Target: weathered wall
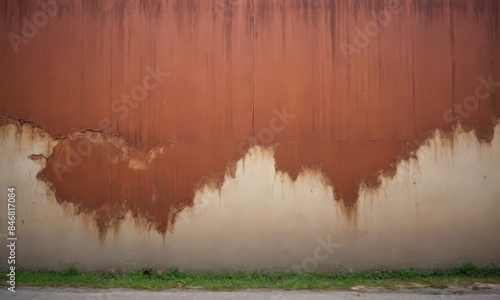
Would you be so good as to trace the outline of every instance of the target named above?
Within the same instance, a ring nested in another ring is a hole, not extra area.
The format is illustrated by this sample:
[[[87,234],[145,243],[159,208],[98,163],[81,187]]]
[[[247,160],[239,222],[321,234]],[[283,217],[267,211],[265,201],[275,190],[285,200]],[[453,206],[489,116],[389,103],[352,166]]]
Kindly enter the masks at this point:
[[[19,264],[25,267],[56,267],[74,263],[86,268],[178,266],[187,269],[288,269],[301,262],[328,270],[402,266],[443,267],[471,260],[479,264],[500,263],[500,238],[496,233],[500,220],[500,136],[497,118],[499,114],[500,4],[495,0],[280,1],[276,0],[51,1],[44,9],[35,1],[7,0],[0,8],[0,58],[1,188],[12,185],[18,188]],[[325,258],[317,259],[314,249],[329,237],[336,247]],[[50,14],[45,23],[37,19],[41,11]],[[2,211],[0,223],[6,223],[6,212]],[[29,19],[36,30],[29,31]]]
[[[276,269],[313,271],[316,267],[325,270],[355,270],[409,266],[422,268],[451,266],[468,261],[481,265],[498,264],[500,249],[499,229],[500,189],[500,126],[496,126],[496,134],[491,144],[479,143],[473,132],[465,133],[459,129],[451,140],[436,135],[417,151],[414,158],[400,162],[394,177],[383,177],[379,189],[361,189],[355,215],[350,218],[321,174],[313,170],[304,170],[294,182],[288,174],[276,169],[272,149],[252,148],[236,165],[234,178],[227,176],[220,190],[207,187],[196,192],[194,206],[180,212],[172,232],[162,237],[143,220],[135,218],[131,212],[115,222],[112,231],[103,240],[99,236],[99,231],[91,214],[75,214],[79,209],[70,203],[60,204],[46,183],[34,178],[45,166],[44,159],[27,159],[31,152],[49,156],[56,142],[41,130],[25,124],[20,132],[14,125],[2,126],[0,152],[10,154],[2,162],[1,189],[6,190],[8,181],[17,184],[18,219],[17,264],[22,267],[41,267],[52,268],[72,265],[86,269],[124,269],[177,267],[193,271]]]

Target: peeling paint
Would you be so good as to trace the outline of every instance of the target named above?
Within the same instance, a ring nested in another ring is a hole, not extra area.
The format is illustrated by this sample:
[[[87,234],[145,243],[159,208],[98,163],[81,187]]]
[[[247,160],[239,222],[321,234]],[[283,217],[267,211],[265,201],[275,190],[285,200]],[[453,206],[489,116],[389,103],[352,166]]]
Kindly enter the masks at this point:
[[[8,125],[14,125],[18,133],[34,131],[52,140],[54,148],[50,150],[50,157],[39,154],[32,154],[27,157],[32,160],[44,159],[45,167],[37,174],[37,178],[48,183],[55,192],[56,197],[60,203],[73,203],[77,209],[76,213],[91,213],[99,230],[102,239],[110,228],[116,228],[129,211],[132,217],[142,219],[143,223],[163,234],[167,231],[172,231],[178,213],[194,205],[195,194],[207,188],[218,191],[219,196],[224,182],[235,177],[238,163],[244,168],[245,162],[255,155],[268,156],[267,160],[275,161],[275,148],[250,148],[248,154],[237,160],[241,161],[227,165],[226,170],[216,173],[211,172],[213,166],[206,166],[206,173],[195,176],[186,184],[187,178],[177,179],[183,181],[185,189],[177,194],[173,190],[180,185],[168,177],[167,171],[178,160],[178,155],[184,155],[184,148],[180,154],[173,148],[154,148],[146,154],[128,148],[121,139],[101,133],[82,134],[72,133],[71,138],[53,140],[41,129],[30,124],[24,124],[11,119]],[[439,143],[442,148],[450,149],[451,153],[441,153],[438,147],[433,147],[433,155],[436,160],[446,159],[450,154],[453,158],[456,134],[446,134],[436,129],[434,134],[426,140],[420,148],[405,153],[406,157],[399,157],[400,161],[391,165],[385,172],[379,172],[375,181],[378,185],[370,185],[364,182],[358,185],[356,194],[380,192],[382,183],[396,174],[401,161],[415,160],[419,157],[416,153],[423,147],[430,147],[431,143]],[[284,170],[281,174],[293,182],[303,178],[319,183],[322,188],[332,187],[332,198],[343,200],[334,194],[335,185],[323,171],[322,165],[314,167],[301,167],[293,177]],[[358,203],[339,201],[339,210],[352,225],[356,226],[358,218]],[[74,158],[79,155],[75,150],[82,140],[91,143],[87,157]],[[92,183],[82,183],[81,178],[92,178]],[[478,146],[490,143],[479,139]],[[180,194],[186,196],[180,202],[176,196]],[[454,132],[466,132],[459,126]],[[276,165],[275,172],[279,172],[279,165]],[[22,130],[27,126],[31,129]]]
[[[232,157],[237,159],[234,144],[220,145],[209,143],[202,146],[204,153],[197,158],[207,162],[202,165],[193,159],[190,168],[186,163],[186,158],[191,157],[195,147],[199,147],[199,144],[185,143],[178,143],[168,148],[157,148],[145,153],[129,148],[125,145],[111,142],[104,138],[91,142],[88,155],[79,155],[77,150],[83,141],[90,142],[84,138],[80,137],[72,139],[59,139],[52,156],[48,159],[46,168],[38,174],[38,178],[51,183],[60,202],[74,202],[82,212],[96,212],[95,218],[103,236],[113,221],[121,219],[127,211],[131,211],[133,216],[145,219],[160,232],[164,233],[171,228],[177,212],[191,205],[197,183],[207,174],[226,164],[226,159]],[[82,178],[87,178],[82,184]],[[214,178],[215,181],[223,178]]]
[[[360,270],[411,266],[419,268],[447,267],[469,261],[480,265],[499,264],[500,241],[497,232],[499,226],[500,196],[500,125],[495,126],[494,137],[489,144],[478,140],[474,132],[457,128],[450,138],[437,131],[409,159],[398,162],[393,176],[380,176],[379,188],[360,188],[353,221],[344,210],[350,208],[334,197],[333,188],[323,173],[313,169],[303,169],[295,180],[276,167],[274,148],[253,147],[235,163],[233,177],[228,173],[219,187],[204,185],[194,192],[193,205],[178,212],[174,230],[162,235],[156,234],[147,218],[139,218],[119,203],[104,203],[106,209],[83,212],[76,202],[59,202],[49,183],[36,179],[36,174],[46,167],[44,159],[32,160],[29,155],[53,156],[58,142],[39,129],[27,124],[21,125],[21,132],[13,123],[0,127],[0,151],[7,154],[0,167],[10,171],[0,173],[0,189],[14,180],[19,186],[18,212],[25,221],[18,226],[20,256],[24,267],[59,267],[71,265],[88,270],[95,270],[178,267],[195,271],[222,270],[287,270],[303,261],[317,245],[317,238],[331,236],[331,241],[341,246],[328,259],[318,262],[317,268],[323,270]],[[110,210],[116,217],[107,225],[112,234],[99,236],[101,224],[95,222]],[[5,221],[5,214],[0,214],[0,222]]]
[[[497,0],[465,0],[443,1],[421,0],[295,1],[257,0],[222,2],[218,0],[167,1],[131,0],[88,1],[74,0],[64,5],[17,50],[8,42],[0,43],[0,116],[1,144],[8,151],[12,164],[27,165],[26,170],[9,170],[15,182],[29,182],[44,197],[56,200],[68,219],[82,219],[89,233],[96,229],[101,243],[109,242],[108,232],[120,233],[133,221],[136,231],[153,229],[165,239],[204,218],[204,211],[212,214],[207,223],[217,219],[212,199],[222,205],[227,197],[256,200],[246,194],[258,190],[263,199],[278,199],[287,204],[314,198],[324,206],[302,206],[287,217],[300,219],[301,209],[313,216],[316,209],[324,209],[334,221],[359,233],[387,210],[415,199],[411,213],[405,205],[400,214],[424,215],[430,211],[426,197],[435,197],[438,206],[457,196],[455,190],[419,179],[401,181],[400,176],[428,176],[446,184],[449,176],[463,185],[455,188],[471,199],[462,199],[467,204],[484,193],[493,213],[497,213],[494,174],[487,174],[484,182],[474,178],[473,192],[462,190],[469,183],[465,174],[455,178],[436,166],[464,172],[461,160],[472,161],[491,173],[485,162],[495,163],[499,109],[500,64],[499,23],[500,7]],[[0,9],[0,36],[21,32],[43,7],[35,0],[8,0]],[[162,84],[144,94],[140,103],[128,103],[127,98],[152,72],[148,65],[169,74]],[[252,211],[254,224],[265,218],[273,224],[284,220],[278,213],[238,201],[237,208]],[[347,60],[340,45],[363,45]],[[304,236],[314,226],[302,223]],[[126,113],[115,106],[119,98],[126,109]],[[227,226],[245,227],[235,219]],[[406,186],[406,193],[401,186],[390,186],[391,181]],[[467,163],[472,173],[482,171]],[[326,216],[321,226],[331,226]],[[392,203],[397,194],[402,203]],[[391,18],[380,22],[383,13]]]
[[[259,145],[279,144],[277,163],[292,175],[303,166],[307,167],[323,165],[326,175],[336,183],[336,194],[350,203],[356,202],[358,184],[375,185],[379,171],[387,171],[407,145],[415,140],[424,140],[438,127],[450,133],[458,120],[465,127],[474,129],[481,138],[490,140],[498,111],[498,97],[492,95],[464,119],[458,106],[474,92],[480,76],[498,75],[490,72],[498,65],[498,7],[495,1],[462,0],[450,2],[420,0],[339,2],[335,1],[258,1],[232,2],[229,11],[217,1],[160,1],[130,0],[101,3],[73,1],[58,12],[21,53],[14,54],[5,43],[5,77],[2,99],[2,115],[25,119],[38,125],[57,138],[63,138],[71,132],[102,131],[99,120],[107,118],[117,125],[111,134],[118,137],[131,148],[143,153],[157,147],[170,147],[177,142],[245,143],[249,136]],[[148,96],[147,106],[129,113],[126,119],[113,112],[112,99],[128,93],[139,83],[145,72],[140,62],[156,64],[163,70],[173,70],[169,80]],[[388,25],[380,31],[352,62],[347,62],[337,49],[342,42],[353,44],[358,38],[355,28],[364,28],[374,20],[374,14],[397,4],[404,9],[401,13],[393,14]],[[23,16],[31,16],[39,8],[37,1],[6,1],[2,32],[15,31]],[[268,128],[273,112],[286,107],[298,117],[282,131],[276,132],[271,142],[254,135]],[[218,173],[236,156],[231,156],[210,172]],[[131,160],[130,168],[145,168],[137,160]],[[224,8],[224,21],[213,18]],[[82,33],[61,40],[69,31]],[[452,123],[442,116],[449,110]],[[28,78],[25,74],[37,74],[35,78]],[[57,108],[44,110],[40,105]],[[70,82],[61,88],[60,82]]]

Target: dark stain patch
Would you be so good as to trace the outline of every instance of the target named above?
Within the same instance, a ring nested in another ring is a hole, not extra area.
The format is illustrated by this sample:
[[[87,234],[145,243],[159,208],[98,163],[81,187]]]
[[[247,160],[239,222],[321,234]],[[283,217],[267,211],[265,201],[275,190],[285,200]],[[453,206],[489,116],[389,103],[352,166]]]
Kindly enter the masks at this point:
[[[174,0],[172,6],[175,13],[175,17],[179,32],[182,32],[181,28],[185,25],[188,30],[197,31],[199,26],[198,22],[199,18],[200,7],[203,3],[199,1],[203,0]],[[228,13],[230,14],[231,10],[226,6],[224,5],[220,7],[220,10],[215,13],[220,13],[219,17],[222,16],[226,17]],[[215,6],[206,5],[211,11]],[[206,4],[210,1],[208,1],[203,4]]]
[[[257,18],[257,20],[265,20],[272,10],[271,1],[256,1],[255,4],[255,14]],[[283,6],[284,4],[285,3],[280,3],[277,5]]]
[[[493,23],[495,35],[495,39],[500,40],[500,5],[499,1],[493,1],[492,4],[492,9],[491,14],[492,12],[494,22]],[[500,49],[497,49],[497,51],[500,51]]]
[[[122,139],[117,141],[115,137],[98,134],[93,136],[61,139],[46,163],[46,167],[38,174],[38,178],[52,184],[59,202],[69,202],[75,204],[80,212],[94,213],[94,218],[102,236],[112,227],[113,222],[120,221],[129,210],[135,218],[145,219],[153,228],[162,233],[172,229],[176,213],[193,204],[195,190],[207,184],[213,188],[220,187],[224,176],[209,178],[205,175],[221,168],[219,174],[234,176],[234,164],[229,164],[223,172],[229,158],[237,159],[236,147],[232,144],[196,143],[177,143],[168,148],[154,149],[146,153],[127,148]],[[203,148],[203,152],[196,151]]]
[[[337,47],[333,46],[337,44],[336,40],[336,36],[335,34],[337,30],[336,19],[337,8],[336,7],[336,0],[330,0],[330,2],[328,6],[329,10],[328,18],[327,18],[329,22],[328,23],[330,36],[331,50],[331,55],[333,61],[336,52],[336,48]],[[332,61],[332,67],[334,66]]]
[[[468,13],[473,11],[472,7],[470,7],[470,3],[469,0],[455,0],[457,1],[452,1],[450,2],[450,6],[452,11],[461,11],[463,17],[464,16],[468,14]]]
[[[246,29],[247,34],[249,34],[253,35],[253,26],[255,17],[254,14],[254,2],[250,0],[247,0],[243,2],[244,7],[245,5],[244,13],[246,21]]]
[[[91,1],[85,1],[82,3],[83,7],[83,11],[90,11],[90,15],[94,18],[96,18],[100,23],[102,29],[106,21],[106,17],[108,17],[112,11],[113,9],[113,2],[109,1],[89,0]],[[84,13],[82,17],[86,17],[89,15]]]
[[[114,16],[123,18],[123,14],[128,5],[129,1],[130,0],[115,0],[113,3],[113,11],[117,12],[118,13]]]
[[[32,4],[36,3],[35,1],[31,0],[18,0],[17,3],[17,15],[21,18],[30,16],[33,12],[34,14],[36,7]]]
[[[492,1],[484,0],[476,0],[474,3],[474,10],[478,15],[482,14],[489,13],[488,6],[490,6],[491,2]]]
[[[366,16],[370,16],[372,13],[376,12],[380,9],[384,9],[388,7],[389,3],[384,0],[355,0],[351,1],[351,6],[352,12],[354,17],[358,17],[360,15]],[[401,2],[404,0],[400,0]]]
[[[144,12],[149,16],[151,16],[155,18],[159,18],[163,10],[163,6],[166,4],[165,1],[151,0],[141,0],[141,11]]]
[[[39,154],[30,154],[32,155],[28,156],[28,159],[35,160],[33,161],[39,160],[46,159],[48,158],[43,155]]]
[[[448,1],[438,0],[412,0],[412,10],[416,13],[424,14],[428,21],[431,22],[436,18],[444,15],[445,5],[448,5]]]

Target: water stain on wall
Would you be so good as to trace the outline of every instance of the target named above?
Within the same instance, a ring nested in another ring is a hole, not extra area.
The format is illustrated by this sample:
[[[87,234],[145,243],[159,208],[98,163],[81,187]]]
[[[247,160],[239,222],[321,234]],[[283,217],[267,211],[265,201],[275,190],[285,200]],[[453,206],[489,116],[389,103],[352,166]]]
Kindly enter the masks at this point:
[[[186,142],[159,149],[153,149],[149,153],[145,153],[119,146],[100,134],[97,142],[95,137],[91,143],[87,137],[68,138],[60,140],[53,153],[47,161],[47,166],[37,177],[53,184],[58,201],[78,203],[80,212],[96,212],[95,219],[103,235],[112,221],[123,218],[126,213],[131,211],[134,217],[142,218],[152,224],[157,231],[163,233],[172,228],[176,213],[192,204],[196,184],[210,173],[231,175],[231,168],[226,166],[231,159],[238,159],[235,145],[231,143],[198,143]],[[77,149],[89,146],[88,156],[79,155]],[[211,179],[213,184],[221,185],[223,176]]]
[[[74,202],[83,212],[96,212],[96,221],[104,234],[112,221],[121,219],[129,209],[136,217],[148,219],[157,231],[164,233],[172,226],[177,212],[192,204],[195,189],[205,182],[219,184],[234,162],[244,155],[241,145],[247,143],[276,147],[276,165],[294,178],[305,167],[317,167],[330,179],[338,198],[351,205],[356,202],[360,185],[377,187],[380,173],[393,173],[395,163],[411,155],[438,128],[449,134],[457,123],[475,132],[482,141],[490,141],[500,108],[497,95],[500,65],[500,7],[495,0],[433,1],[429,0],[283,1],[275,0],[207,1],[199,0],[155,1],[137,0],[93,1],[73,0],[58,5],[58,13],[15,51],[9,39],[0,41],[0,109],[2,116],[31,122],[47,131],[58,143],[39,178],[52,184],[59,202]],[[25,20],[31,20],[41,8],[35,0],[8,0],[0,10],[0,35],[12,32],[22,35]],[[149,73],[148,67],[168,72],[169,76],[137,103],[123,102],[123,95],[131,95]],[[278,110],[293,115],[294,119],[276,131],[270,123]],[[111,130],[101,129],[102,119],[109,119],[113,125]],[[358,50],[346,54],[341,45],[349,45]]]

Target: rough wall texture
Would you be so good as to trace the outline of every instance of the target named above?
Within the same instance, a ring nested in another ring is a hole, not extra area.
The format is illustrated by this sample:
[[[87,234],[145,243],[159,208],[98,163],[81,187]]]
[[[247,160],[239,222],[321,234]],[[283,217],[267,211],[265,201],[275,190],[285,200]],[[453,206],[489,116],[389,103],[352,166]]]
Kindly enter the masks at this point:
[[[422,268],[448,267],[470,261],[482,266],[499,262],[500,244],[498,233],[500,226],[500,184],[500,126],[495,127],[495,136],[490,144],[479,142],[473,132],[465,133],[458,129],[450,139],[437,134],[417,151],[414,158],[400,162],[393,177],[381,177],[381,187],[360,190],[355,213],[350,216],[333,196],[333,190],[321,173],[314,170],[303,170],[294,181],[287,173],[276,170],[273,149],[254,147],[236,163],[233,177],[228,174],[219,190],[207,187],[196,190],[193,206],[180,212],[172,232],[167,232],[164,237],[149,227],[147,220],[134,217],[133,210],[111,224],[112,228],[104,238],[100,237],[94,214],[77,213],[81,208],[69,202],[58,203],[55,193],[46,182],[35,179],[36,174],[45,168],[44,159],[29,159],[32,152],[49,157],[57,142],[42,130],[25,125],[19,129],[9,124],[0,129],[0,152],[9,154],[0,163],[1,173],[0,188],[5,190],[11,181],[17,185],[17,263],[19,267],[59,268],[70,265],[89,270],[160,268],[176,267],[193,271],[250,270],[282,270],[313,271],[317,268],[328,271],[337,270],[345,271],[381,268],[411,267]],[[7,223],[4,205],[0,222]]]
[[[16,185],[29,199],[19,205],[32,220],[21,231],[35,242],[37,233],[48,239],[57,238],[50,228],[65,236],[76,233],[79,238],[64,245],[69,255],[48,259],[56,249],[48,247],[38,253],[24,252],[26,266],[55,266],[77,262],[96,269],[102,256],[112,266],[141,266],[141,248],[125,241],[140,241],[148,230],[148,247],[152,258],[144,265],[195,268],[288,268],[313,250],[318,236],[334,236],[343,250],[319,266],[329,270],[341,266],[360,269],[378,266],[444,266],[469,260],[484,264],[499,261],[500,239],[495,234],[500,214],[498,123],[500,112],[500,3],[495,0],[211,0],[72,0],[48,1],[46,7],[33,0],[7,0],[0,4],[0,102],[2,138],[2,185]],[[199,250],[210,254],[198,255],[188,248],[195,239],[200,239]],[[439,249],[414,239],[421,235],[441,245]],[[417,155],[425,149],[434,149],[434,160]],[[381,249],[393,242],[394,251],[367,252],[362,249]],[[116,251],[130,253],[130,258],[112,257]],[[87,244],[88,252],[71,248]],[[180,217],[189,222],[180,226],[176,220]],[[403,221],[401,233],[393,230]],[[471,223],[461,224],[458,217]]]

